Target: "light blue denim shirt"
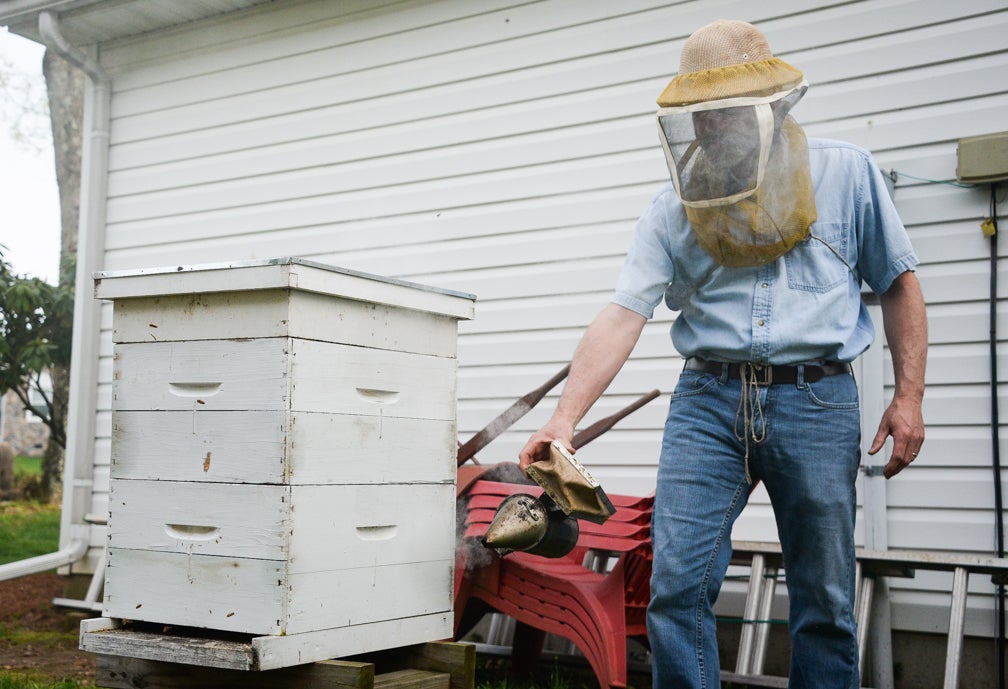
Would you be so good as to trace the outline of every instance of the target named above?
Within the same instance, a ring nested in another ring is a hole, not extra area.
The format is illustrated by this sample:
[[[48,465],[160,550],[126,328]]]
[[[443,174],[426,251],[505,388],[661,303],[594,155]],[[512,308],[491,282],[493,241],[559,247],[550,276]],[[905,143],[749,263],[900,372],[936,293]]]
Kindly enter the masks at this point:
[[[701,356],[710,360],[781,364],[851,361],[868,348],[874,338],[874,328],[861,296],[862,281],[878,294],[884,293],[896,277],[919,263],[887,190],[881,173],[865,149],[843,142],[809,138],[809,152],[818,218],[811,228],[812,235],[828,243],[847,263],[820,242],[809,238],[772,263],[755,268],[721,268],[698,244],[671,183],[660,192],[640,219],[612,301],[650,319],[660,300],[679,313],[671,329],[672,343],[682,356]]]

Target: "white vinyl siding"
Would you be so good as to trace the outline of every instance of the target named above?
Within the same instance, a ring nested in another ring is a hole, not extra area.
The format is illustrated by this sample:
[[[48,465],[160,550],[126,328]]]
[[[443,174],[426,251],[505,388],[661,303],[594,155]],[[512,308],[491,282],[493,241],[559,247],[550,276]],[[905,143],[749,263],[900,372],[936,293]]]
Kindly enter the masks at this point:
[[[292,256],[477,294],[477,319],[460,325],[459,430],[463,440],[567,363],[584,328],[607,301],[638,215],[668,178],[653,124],[656,97],[677,67],[679,48],[692,29],[723,16],[758,22],[778,55],[803,69],[812,87],[794,113],[809,135],[845,139],[870,149],[884,171],[897,170],[895,201],[922,261],[919,274],[929,309],[931,346],[925,412],[929,436],[916,466],[887,484],[889,547],[991,553],[994,544],[987,355],[987,244],[979,229],[989,191],[920,182],[955,177],[957,139],[1005,129],[1008,12],[1002,0],[924,0],[811,3],[797,0],[702,2],[546,0],[531,2],[445,0],[376,2],[283,1],[98,46],[113,85],[105,270]],[[578,454],[609,491],[650,493],[667,402],[681,364],[667,337],[673,314],[661,307],[630,360],[583,425],[614,412],[656,387],[665,393]],[[928,630],[951,585],[942,575],[921,573],[913,581],[894,580],[894,626]],[[102,512],[108,486],[111,371],[111,312],[103,309],[93,511]],[[512,461],[530,433],[548,419],[559,388],[479,455],[482,462]],[[771,509],[760,489],[735,533],[746,539],[775,540]],[[972,597],[967,632],[990,634],[992,598]],[[892,393],[891,366],[886,355],[885,399]],[[1001,333],[1008,332],[1007,306],[999,306]],[[1008,274],[1001,275],[1001,299],[1008,295]],[[989,594],[991,586],[977,580],[972,587]]]

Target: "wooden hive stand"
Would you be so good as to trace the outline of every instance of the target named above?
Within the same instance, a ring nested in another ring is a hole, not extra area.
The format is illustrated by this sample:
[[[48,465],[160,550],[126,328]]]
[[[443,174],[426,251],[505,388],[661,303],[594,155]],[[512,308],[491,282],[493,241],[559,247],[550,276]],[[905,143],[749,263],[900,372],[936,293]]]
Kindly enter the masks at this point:
[[[475,645],[450,642],[427,642],[420,644],[366,654],[346,659],[319,661],[307,664],[262,671],[232,669],[102,653],[96,655],[96,686],[119,689],[473,689],[475,681]],[[170,651],[166,648],[165,656],[170,658]]]

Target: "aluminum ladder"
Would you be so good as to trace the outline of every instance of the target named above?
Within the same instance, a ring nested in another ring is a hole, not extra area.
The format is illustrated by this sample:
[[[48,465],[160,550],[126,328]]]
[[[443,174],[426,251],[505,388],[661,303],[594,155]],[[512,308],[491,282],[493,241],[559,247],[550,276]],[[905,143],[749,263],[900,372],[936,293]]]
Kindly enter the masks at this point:
[[[958,689],[962,662],[968,582],[970,574],[990,575],[994,584],[1008,584],[1008,559],[927,551],[891,550],[882,551],[857,549],[855,614],[862,675],[872,620],[872,610],[877,584],[882,577],[913,577],[917,569],[953,572],[953,581],[949,613],[949,628],[943,689]],[[749,564],[750,572],[735,672],[722,671],[722,682],[763,687],[787,687],[787,678],[763,674],[769,639],[769,624],[762,621],[768,620],[776,588],[777,575],[782,567],[780,545],[773,543],[743,541],[733,543],[733,564]],[[888,635],[889,629],[879,631]]]

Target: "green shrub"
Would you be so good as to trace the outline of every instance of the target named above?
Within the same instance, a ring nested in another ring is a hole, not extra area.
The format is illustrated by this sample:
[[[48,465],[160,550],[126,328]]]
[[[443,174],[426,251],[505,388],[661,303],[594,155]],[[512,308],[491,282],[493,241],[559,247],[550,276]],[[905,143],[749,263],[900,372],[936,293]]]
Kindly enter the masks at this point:
[[[17,499],[31,501],[43,500],[46,493],[43,484],[42,457],[31,457],[19,456],[14,459],[13,476],[13,488]]]

